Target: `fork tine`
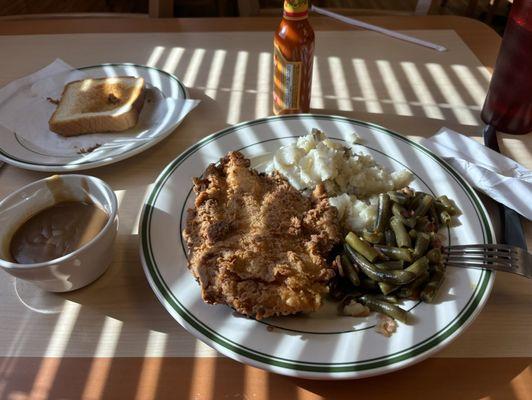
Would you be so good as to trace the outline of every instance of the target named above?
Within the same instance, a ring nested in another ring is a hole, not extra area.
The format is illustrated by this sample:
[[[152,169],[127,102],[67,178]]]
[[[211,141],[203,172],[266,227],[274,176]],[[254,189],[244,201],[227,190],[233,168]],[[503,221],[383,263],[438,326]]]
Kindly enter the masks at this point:
[[[486,247],[479,247],[459,246],[461,247],[455,246],[447,247],[442,248],[442,253],[455,253],[466,252],[470,253],[487,252],[495,252],[503,254],[512,254],[519,255],[522,249],[516,248],[508,248]]]
[[[494,263],[487,265],[484,263],[480,262],[453,262],[455,261],[447,263],[446,262],[446,266],[451,267],[462,267],[470,268],[468,267],[479,268],[498,269],[511,270],[514,268],[508,264]]]
[[[460,257],[477,258],[498,258],[508,260],[516,260],[521,258],[517,255],[505,253],[501,254],[497,252],[477,252],[473,253],[461,252],[461,253],[458,252],[454,253],[446,253],[441,256],[448,258]]]
[[[488,256],[481,257],[459,256],[446,257],[447,262],[460,261],[466,261],[470,260],[474,262],[493,263],[503,263],[511,265],[517,262],[517,259],[511,259],[499,257],[486,257]]]
[[[519,248],[514,246],[503,244],[468,244],[466,245],[454,245],[447,247],[442,248],[445,249],[489,249],[487,248],[491,249],[512,250],[514,251],[519,250],[523,250]]]
[[[444,257],[466,256],[470,257],[487,256],[497,257],[509,259],[515,259],[520,258],[518,254],[507,253],[503,253],[496,251],[480,251],[468,252],[462,251],[458,252],[459,251],[455,252],[443,253]]]

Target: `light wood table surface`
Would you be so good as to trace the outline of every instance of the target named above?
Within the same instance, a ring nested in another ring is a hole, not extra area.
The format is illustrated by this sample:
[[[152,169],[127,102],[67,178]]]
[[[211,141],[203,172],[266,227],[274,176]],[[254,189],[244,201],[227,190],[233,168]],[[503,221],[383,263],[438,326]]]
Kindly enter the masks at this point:
[[[178,75],[189,88],[192,97],[203,101],[169,139],[140,155],[114,165],[87,171],[107,181],[119,196],[121,224],[113,263],[107,273],[90,287],[62,295],[45,294],[1,272],[0,291],[0,398],[13,399],[38,398],[239,399],[402,398],[463,399],[532,399],[532,282],[517,277],[498,273],[491,296],[483,312],[461,336],[434,357],[409,368],[379,377],[341,382],[323,382],[288,378],[240,364],[217,354],[180,327],[158,303],[143,274],[138,254],[137,223],[143,200],[160,171],[185,148],[202,137],[234,123],[270,114],[271,95],[270,90],[270,69],[271,38],[279,19],[262,17],[230,19],[136,19],[7,21],[0,24],[0,86],[35,70],[60,57],[75,66],[107,62],[137,62],[156,66]],[[418,36],[448,45],[450,51],[443,55],[367,32],[354,32],[351,28],[325,18],[310,18],[317,35],[318,88],[314,82],[312,106],[315,113],[342,115],[383,125],[416,140],[433,134],[444,125],[480,140],[479,113],[500,42],[496,33],[478,21],[456,17],[362,17],[366,21],[394,29],[409,30]],[[22,170],[6,165],[0,169],[0,197],[48,174]],[[501,151],[532,169],[532,136],[502,136]],[[532,224],[527,221],[525,225],[528,245],[532,247]]]

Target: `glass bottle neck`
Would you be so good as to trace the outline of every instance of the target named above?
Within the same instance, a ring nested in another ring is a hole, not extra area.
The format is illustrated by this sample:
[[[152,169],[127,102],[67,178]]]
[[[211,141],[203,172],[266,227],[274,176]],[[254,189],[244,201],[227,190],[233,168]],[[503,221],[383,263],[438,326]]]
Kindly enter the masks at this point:
[[[290,20],[302,20],[308,18],[308,0],[284,0],[283,18]]]

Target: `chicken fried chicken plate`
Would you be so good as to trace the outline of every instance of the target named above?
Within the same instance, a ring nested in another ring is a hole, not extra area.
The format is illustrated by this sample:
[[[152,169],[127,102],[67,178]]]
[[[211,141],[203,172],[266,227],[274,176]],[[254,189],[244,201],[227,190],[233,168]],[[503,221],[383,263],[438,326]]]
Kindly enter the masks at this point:
[[[328,290],[327,284],[336,273],[328,259],[333,247],[341,242],[341,232],[336,208],[331,206],[322,187],[318,186],[308,198],[292,186],[278,173],[267,175],[250,169],[250,161],[238,152],[229,152],[217,165],[211,164],[202,177],[193,179],[196,196],[194,207],[188,210],[187,220],[183,235],[188,246],[188,266],[201,287],[203,300],[210,304],[227,304],[238,312],[257,319],[315,311],[320,307]]]

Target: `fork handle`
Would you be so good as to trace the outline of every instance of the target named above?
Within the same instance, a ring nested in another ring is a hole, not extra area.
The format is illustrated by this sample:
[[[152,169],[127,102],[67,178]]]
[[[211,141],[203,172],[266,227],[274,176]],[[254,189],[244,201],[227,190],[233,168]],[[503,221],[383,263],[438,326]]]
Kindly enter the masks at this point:
[[[515,211],[500,203],[497,203],[499,207],[499,212],[501,220],[502,241],[506,244],[516,246],[527,250],[527,246],[519,214]],[[494,127],[488,124],[485,128],[483,134],[484,140],[484,144],[489,148],[500,153],[496,131]]]
[[[502,229],[503,235],[503,239],[504,243],[510,245],[519,247],[527,251],[527,244],[525,239],[521,222],[519,214],[515,211],[502,204],[499,203],[499,212],[501,216]]]

